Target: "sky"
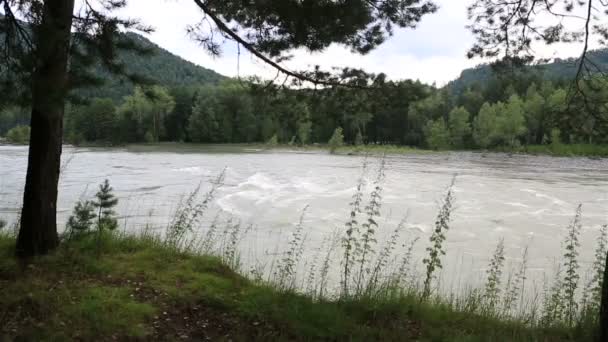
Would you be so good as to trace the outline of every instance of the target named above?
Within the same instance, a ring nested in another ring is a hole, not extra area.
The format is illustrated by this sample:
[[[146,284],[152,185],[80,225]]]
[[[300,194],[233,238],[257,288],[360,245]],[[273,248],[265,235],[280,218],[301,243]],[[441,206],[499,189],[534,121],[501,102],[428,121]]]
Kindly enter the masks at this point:
[[[294,57],[283,64],[290,69],[299,70],[309,69],[316,64],[328,70],[331,66],[359,68],[376,73],[384,72],[393,80],[404,79],[417,79],[429,84],[434,83],[441,86],[458,77],[463,69],[472,67],[484,61],[467,59],[466,52],[473,43],[473,37],[466,28],[467,20],[466,8],[473,0],[435,0],[440,7],[435,14],[427,15],[415,30],[409,29],[400,29],[382,45],[367,55],[362,56],[337,45],[333,45],[321,53],[312,54],[302,50],[297,50],[292,53]],[[256,75],[266,78],[274,78],[276,71],[242,49],[239,59],[235,42],[228,41],[223,44],[223,54],[219,57],[212,57],[186,34],[186,26],[196,24],[202,17],[201,12],[191,0],[130,0],[122,15],[140,19],[143,23],[155,27],[155,32],[146,36],[153,42],[171,52],[198,65],[214,70],[224,75],[233,77],[238,75],[242,77]],[[576,55],[577,47],[569,46],[548,49],[544,47],[539,48],[544,57],[556,57],[557,51],[561,57],[570,57]]]

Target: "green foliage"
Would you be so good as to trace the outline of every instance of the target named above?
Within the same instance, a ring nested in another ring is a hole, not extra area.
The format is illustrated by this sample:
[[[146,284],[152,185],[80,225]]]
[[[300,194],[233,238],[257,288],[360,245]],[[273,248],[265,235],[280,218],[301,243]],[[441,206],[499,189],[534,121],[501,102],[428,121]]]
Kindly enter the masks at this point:
[[[133,51],[118,50],[118,60],[124,64],[126,73],[142,76],[165,87],[188,87],[206,85],[216,85],[227,78],[212,70],[202,67],[173,54],[141,35],[133,32],[129,32],[125,34],[139,47],[149,51],[144,57]],[[81,88],[73,91],[73,95],[83,98],[110,98],[114,101],[119,101],[135,91],[136,86],[129,80],[106,71],[101,65],[95,67],[92,71],[95,76],[103,80],[101,86]]]
[[[526,133],[525,120],[523,110],[523,101],[516,95],[512,95],[509,99],[505,106],[501,108],[503,112],[498,112],[498,135],[503,144],[509,147],[514,147],[519,146],[520,143],[519,138]]]
[[[424,258],[422,263],[426,265],[426,272],[422,294],[422,299],[425,300],[429,298],[432,292],[433,281],[435,278],[435,272],[443,267],[441,259],[445,252],[443,244],[446,239],[446,234],[449,229],[449,225],[453,208],[454,194],[453,196],[455,177],[447,191],[441,207],[435,222],[435,228],[429,239],[431,245],[427,247],[428,257]]]
[[[379,165],[376,178],[373,183],[373,189],[369,196],[369,203],[364,207],[364,212],[366,219],[361,225],[361,233],[353,255],[355,262],[359,264],[359,268],[355,284],[355,295],[360,296],[366,294],[370,290],[369,285],[370,281],[375,281],[371,263],[373,254],[375,254],[377,242],[376,233],[379,228],[378,221],[381,215],[380,211],[382,204],[382,198],[383,184],[385,177],[386,159],[382,158]]]
[[[22,108],[15,106],[10,106],[0,110],[0,136],[4,136],[12,128],[18,126],[25,126],[29,125],[30,119],[30,111],[26,108]]]
[[[309,143],[312,132],[312,124],[309,111],[307,106],[303,105],[301,107],[299,116],[300,116],[297,126],[297,135],[299,140],[301,144],[305,145]]]
[[[340,147],[344,145],[344,141],[343,130],[341,127],[337,127],[334,131],[331,137],[328,142],[329,147],[331,152],[333,153]]]
[[[163,140],[166,134],[165,127],[165,119],[174,108],[175,102],[166,89],[158,86],[154,86],[147,88],[136,87],[133,95],[125,97],[123,104],[118,108],[119,126],[121,141],[128,142],[138,141],[155,142]]]
[[[486,148],[492,147],[495,143],[498,129],[497,127],[498,123],[496,111],[496,107],[501,104],[493,105],[488,103],[484,103],[481,108],[478,115],[474,121],[474,125],[473,136],[476,143],[479,147]]]
[[[576,296],[578,285],[580,279],[578,257],[579,238],[581,227],[582,209],[582,205],[579,205],[576,210],[576,214],[568,229],[567,236],[564,242],[565,246],[564,263],[564,277],[562,283],[564,294],[564,299],[565,318],[566,322],[569,326],[573,326],[577,317],[578,309],[578,304]]]
[[[266,143],[267,145],[272,146],[277,146],[278,144],[278,139],[276,134],[275,133]]]
[[[204,88],[199,91],[192,108],[192,114],[188,119],[187,131],[189,140],[193,142],[199,143],[203,142],[210,143],[218,142],[220,138],[218,130],[219,128],[219,123],[215,112],[218,108],[219,104],[216,95],[218,95],[209,88]]]
[[[367,169],[367,160],[365,160],[363,164],[360,178],[358,180],[355,193],[353,195],[350,205],[351,209],[349,214],[349,218],[345,225],[345,234],[341,240],[341,244],[344,251],[341,274],[341,296],[346,297],[350,296],[353,269],[356,261],[356,253],[360,245],[359,239],[360,235],[360,224],[357,217],[362,214],[363,196],[363,189],[365,185],[365,176]]]
[[[296,291],[296,275],[297,267],[304,251],[304,245],[305,237],[303,233],[304,227],[304,219],[308,206],[303,209],[298,223],[292,234],[291,238],[288,244],[288,248],[281,259],[277,267],[276,278],[277,283],[280,289],[290,291]]]
[[[30,139],[30,127],[28,126],[17,126],[12,128],[6,133],[6,137],[9,142],[16,144],[28,144]]]
[[[569,330],[529,327],[519,322],[501,321],[491,317],[464,311],[448,302],[420,302],[419,298],[405,294],[382,298],[366,298],[343,300],[315,299],[291,292],[280,291],[268,285],[251,282],[230,269],[216,257],[175,251],[147,235],[138,236],[105,234],[100,257],[90,247],[97,242],[89,237],[68,242],[55,254],[35,259],[28,272],[21,272],[13,251],[14,240],[0,236],[0,271],[3,276],[3,290],[0,294],[0,314],[4,318],[5,335],[8,339],[41,340],[71,340],[76,336],[84,340],[114,339],[131,340],[172,339],[174,328],[179,327],[181,336],[227,336],[227,331],[215,325],[230,326],[230,338],[237,340],[288,340],[295,335],[304,340],[351,340],[366,340],[509,341],[568,341]],[[200,318],[207,319],[214,316],[214,324],[206,325],[202,330],[190,322]],[[401,326],[405,323],[417,325],[415,330]]]
[[[491,311],[496,309],[498,303],[501,297],[501,288],[502,274],[505,260],[504,249],[504,239],[500,239],[495,251],[486,271],[487,277],[483,296],[487,310]]]
[[[551,147],[554,149],[558,150],[561,144],[561,132],[560,130],[555,128],[551,130],[551,139],[550,137]]]
[[[89,231],[93,225],[93,220],[97,218],[95,205],[90,201],[78,201],[73,209],[73,213],[68,219],[66,227],[70,235],[75,234],[80,234],[85,233]]]
[[[448,149],[450,146],[450,133],[443,119],[439,117],[439,119],[433,121],[429,121],[425,127],[425,132],[426,140],[428,147],[435,150],[439,150]]]
[[[470,113],[463,107],[459,107],[453,109],[449,114],[448,122],[448,126],[450,138],[450,143],[451,147],[455,148],[460,149],[464,148],[466,143],[468,140],[471,133],[470,117]]]
[[[223,185],[225,174],[224,169],[212,183],[210,189],[201,197],[201,188],[202,184],[200,184],[189,194],[180,200],[170,223],[167,228],[165,240],[165,244],[177,250],[184,249],[189,250],[197,242],[193,239],[187,242],[187,234],[195,234],[195,229],[199,228],[200,221],[207,210],[219,188]],[[206,237],[210,240],[211,236]],[[207,249],[212,248],[208,245]],[[211,243],[208,240],[207,244]]]
[[[287,3],[277,0],[260,3],[245,3],[237,1],[215,2],[206,4],[211,10],[225,18],[231,18],[231,26],[235,26],[237,30],[249,31],[247,38],[250,44],[260,51],[272,57],[277,57],[287,50],[298,48],[304,48],[310,51],[321,51],[333,43],[338,43],[360,53],[367,53],[383,42],[398,27],[414,27],[425,15],[433,13],[438,9],[432,1],[416,0],[405,2],[385,2],[377,0],[351,3],[335,2],[324,2],[309,4],[296,1]],[[219,53],[209,40],[213,38],[203,33],[204,40],[212,52]],[[259,18],[277,18],[270,24]]]
[[[113,193],[113,189],[110,185],[108,179],[105,179],[103,183],[99,185],[99,189],[95,196],[95,200],[92,204],[98,209],[97,222],[97,228],[99,232],[105,229],[110,230],[116,229],[118,225],[116,215],[114,208],[118,203],[118,199]]]
[[[111,99],[94,98],[88,105],[76,106],[72,106],[66,111],[65,120],[65,128],[68,141],[74,144],[78,144],[83,141],[96,142],[118,142],[120,138],[117,133],[120,128],[115,105]]]

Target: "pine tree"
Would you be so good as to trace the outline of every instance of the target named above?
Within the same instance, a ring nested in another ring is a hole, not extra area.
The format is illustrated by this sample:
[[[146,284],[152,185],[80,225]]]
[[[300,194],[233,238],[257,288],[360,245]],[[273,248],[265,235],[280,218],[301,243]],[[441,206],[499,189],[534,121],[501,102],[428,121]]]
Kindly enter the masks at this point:
[[[98,216],[94,214],[95,206],[93,202],[89,201],[78,201],[75,206],[72,214],[69,218],[66,226],[70,236],[75,233],[79,234],[87,232],[93,224],[93,220]]]

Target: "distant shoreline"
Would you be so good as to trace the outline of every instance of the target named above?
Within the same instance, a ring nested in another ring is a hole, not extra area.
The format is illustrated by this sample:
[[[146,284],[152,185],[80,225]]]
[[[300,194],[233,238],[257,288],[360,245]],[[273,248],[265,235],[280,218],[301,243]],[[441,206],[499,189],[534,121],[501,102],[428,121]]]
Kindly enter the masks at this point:
[[[557,146],[547,145],[530,145],[512,149],[506,148],[498,148],[486,150],[469,149],[457,150],[437,150],[423,149],[406,146],[390,145],[364,145],[360,146],[346,145],[336,148],[332,155],[379,155],[383,154],[396,155],[426,154],[456,152],[497,153],[537,156],[570,157],[584,157],[595,159],[608,158],[608,145],[574,144],[561,144]],[[66,143],[64,146],[70,146],[78,148],[112,148],[125,149],[136,152],[165,152],[188,153],[253,153],[266,151],[289,152],[330,152],[330,148],[327,144],[297,145],[281,144],[273,145],[262,143],[228,143],[206,144],[175,142],[116,144],[96,142],[89,142],[76,145]],[[26,146],[26,144],[12,143],[0,137],[0,146]]]

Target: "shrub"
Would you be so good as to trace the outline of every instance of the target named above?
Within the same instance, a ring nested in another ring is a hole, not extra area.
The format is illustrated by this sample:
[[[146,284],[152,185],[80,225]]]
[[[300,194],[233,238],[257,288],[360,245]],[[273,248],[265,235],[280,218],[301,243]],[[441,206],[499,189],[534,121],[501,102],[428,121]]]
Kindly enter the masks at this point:
[[[69,218],[67,222],[67,229],[70,236],[73,234],[78,234],[86,232],[92,227],[93,221],[97,216],[95,213],[95,208],[94,204],[90,201],[78,201],[75,206],[72,214]]]
[[[330,152],[333,153],[340,147],[344,145],[344,139],[343,130],[341,127],[337,127],[334,131],[329,141],[328,142],[329,148],[330,146]]]
[[[423,259],[423,262],[426,266],[426,275],[424,283],[424,287],[422,295],[422,299],[426,299],[430,296],[432,283],[435,276],[435,271],[442,268],[441,257],[446,254],[443,248],[443,243],[446,238],[446,233],[449,228],[449,224],[453,207],[453,189],[455,177],[447,191],[446,195],[435,222],[435,229],[430,238],[431,246],[427,247],[426,249],[429,254],[427,258]]]
[[[99,186],[99,191],[95,194],[96,200],[92,203],[98,208],[98,214],[97,216],[98,220],[97,227],[99,231],[104,229],[113,230],[117,228],[117,221],[116,214],[113,209],[118,203],[118,200],[113,193],[112,194],[113,189],[110,185],[107,179]]]
[[[296,227],[288,244],[288,249],[285,253],[278,266],[276,276],[279,287],[284,290],[294,290],[296,286],[296,269],[302,256],[305,238],[303,234],[304,225],[303,222],[308,206],[306,206],[302,211],[299,222]]]
[[[489,312],[495,311],[497,305],[500,298],[501,290],[501,284],[503,268],[505,259],[504,250],[504,239],[500,239],[492,258],[488,266],[487,277],[484,294],[484,297],[486,308]]]
[[[207,210],[215,195],[218,190],[223,184],[226,171],[225,168],[212,183],[211,189],[200,199],[201,183],[187,196],[180,201],[174,214],[172,220],[167,228],[166,238],[165,243],[170,246],[177,249],[186,247],[185,242],[186,234],[193,233],[195,228],[200,224],[200,221]],[[214,237],[215,226],[217,223],[217,217],[212,224],[205,241],[203,243],[203,247],[209,251],[212,247]],[[190,241],[187,245],[193,245],[195,241]]]
[[[30,137],[30,127],[21,125],[22,126],[18,126],[14,127],[7,132],[6,137],[7,138],[9,142],[17,144],[28,144]]]
[[[100,237],[101,233],[104,229],[111,230],[116,229],[118,225],[116,215],[113,209],[117,204],[118,200],[112,192],[113,190],[107,179],[100,186],[98,191],[95,195],[95,200],[78,201],[75,206],[72,214],[69,218],[66,227],[70,238],[74,233],[79,234],[87,232],[92,228],[94,224],[93,220],[96,219],[97,221],[95,225]]]
[[[576,214],[572,222],[568,228],[568,233],[565,240],[564,268],[565,272],[563,281],[566,322],[570,327],[574,322],[578,308],[578,304],[576,300],[576,291],[578,286],[579,278],[578,247],[580,246],[578,238],[581,228],[582,207],[580,204],[576,210]]]
[[[276,134],[274,134],[266,143],[267,145],[274,146],[278,145],[278,138]]]

